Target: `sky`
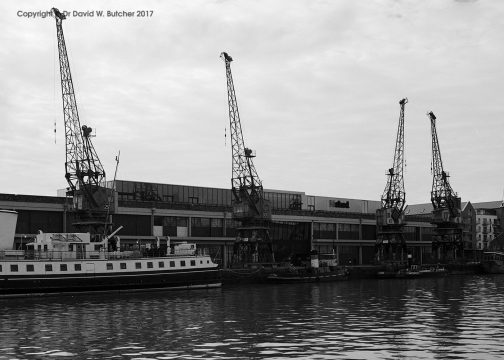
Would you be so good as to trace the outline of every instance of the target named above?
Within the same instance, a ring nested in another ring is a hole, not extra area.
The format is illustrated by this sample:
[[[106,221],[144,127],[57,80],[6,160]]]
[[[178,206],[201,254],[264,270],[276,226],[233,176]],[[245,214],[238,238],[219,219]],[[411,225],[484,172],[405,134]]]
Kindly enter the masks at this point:
[[[309,195],[372,200],[379,200],[385,188],[387,168],[392,167],[401,99],[408,97],[405,113],[405,187],[407,204],[429,203],[432,183],[430,122],[426,112],[434,111],[444,169],[450,174],[450,183],[463,201],[476,202],[502,200],[504,187],[504,100],[504,21],[504,2],[497,0],[383,0],[377,1],[323,0],[63,1],[25,1],[3,0],[0,4],[0,193],[55,196],[57,189],[65,188],[65,144],[55,18],[27,15],[56,8],[70,13],[63,26],[81,124],[93,127],[93,143],[110,181],[114,176],[117,154],[121,155],[116,179],[221,188],[231,187],[231,155],[225,66],[219,55],[223,50],[233,57],[232,71],[246,147],[256,150],[255,166],[265,189],[305,192]],[[134,12],[134,17],[107,16],[107,12]]]

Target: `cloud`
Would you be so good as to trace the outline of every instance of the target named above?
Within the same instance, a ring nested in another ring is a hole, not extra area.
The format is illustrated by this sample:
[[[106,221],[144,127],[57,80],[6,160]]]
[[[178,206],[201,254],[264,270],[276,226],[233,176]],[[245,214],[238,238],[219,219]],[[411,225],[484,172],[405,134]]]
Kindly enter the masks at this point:
[[[229,187],[231,148],[224,146],[224,128],[228,126],[225,69],[219,53],[227,50],[235,60],[232,67],[246,144],[257,151],[256,166],[266,188],[303,191],[309,194],[378,200],[386,183],[385,171],[392,165],[400,98],[409,97],[406,113],[406,189],[408,202],[428,202],[430,194],[430,131],[426,111],[436,112],[443,160],[452,177],[452,185],[464,200],[483,201],[501,197],[503,168],[498,166],[503,148],[501,139],[503,106],[498,96],[503,92],[502,54],[501,40],[504,6],[497,2],[415,1],[330,2],[322,1],[199,1],[142,2],[142,9],[153,9],[151,18],[97,18],[71,17],[63,22],[81,122],[96,129],[94,144],[108,174],[113,174],[115,154],[121,149],[120,179],[220,187]],[[54,19],[29,19],[17,17],[18,2],[4,0],[0,14],[5,29],[0,35],[0,77],[0,108],[3,130],[0,136],[2,169],[8,169],[12,176],[0,178],[1,192],[52,194],[63,185],[64,136],[57,62]],[[137,1],[68,2],[63,6],[69,10],[137,10]],[[23,4],[23,10],[49,9],[54,4],[43,0]],[[32,181],[31,170],[36,170],[39,181]],[[57,145],[54,141],[54,120],[57,124]]]

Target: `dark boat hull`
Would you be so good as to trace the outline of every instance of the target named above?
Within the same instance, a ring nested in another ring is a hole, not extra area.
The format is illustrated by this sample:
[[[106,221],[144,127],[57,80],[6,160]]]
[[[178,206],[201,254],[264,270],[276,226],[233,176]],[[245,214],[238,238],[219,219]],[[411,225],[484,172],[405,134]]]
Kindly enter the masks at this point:
[[[142,291],[168,289],[201,288],[217,287],[221,286],[221,277],[218,269],[195,269],[193,270],[166,270],[162,271],[119,273],[100,273],[57,275],[17,275],[0,276],[0,297],[11,296],[26,296],[56,293],[98,292],[123,291]]]
[[[311,273],[275,273],[271,274],[266,278],[268,282],[279,283],[298,283],[321,282],[328,282],[339,281],[348,279],[348,271],[335,271],[333,272]]]

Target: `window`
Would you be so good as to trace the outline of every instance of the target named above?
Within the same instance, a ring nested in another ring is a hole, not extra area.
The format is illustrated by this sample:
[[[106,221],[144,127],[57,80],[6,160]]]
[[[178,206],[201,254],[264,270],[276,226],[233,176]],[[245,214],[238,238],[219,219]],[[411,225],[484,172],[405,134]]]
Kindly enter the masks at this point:
[[[26,267],[26,271],[29,272],[33,272],[34,270],[34,265],[32,264],[27,264]]]
[[[73,244],[69,244],[68,250],[69,252],[73,252]]]
[[[196,266],[196,261],[195,260],[191,260],[190,262],[190,266]]]
[[[45,267],[45,271],[49,271],[49,272],[53,270],[52,265],[53,264],[46,264]]]
[[[120,269],[122,269],[123,270],[127,268],[127,267],[126,263],[120,263]]]
[[[158,267],[160,268],[164,268],[164,263],[165,262],[161,261],[158,263]]]
[[[170,261],[170,267],[175,267],[175,261]]]
[[[107,263],[106,266],[107,270],[113,270],[113,264],[111,263]]]
[[[18,265],[16,264],[11,264],[10,267],[11,272],[18,272]]]
[[[102,246],[100,245],[95,245],[94,248],[95,251],[100,251],[100,250]]]
[[[48,246],[46,245],[44,245],[44,251],[47,251],[48,250]]]
[[[141,269],[141,263],[140,262],[136,262],[135,264],[135,268],[137,269]]]
[[[2,272],[2,265],[0,265],[0,272]]]
[[[349,208],[349,201],[343,202],[339,200],[329,200],[329,207],[340,208]]]
[[[187,266],[186,265],[185,261],[183,260],[180,261],[180,266],[183,267]]]
[[[153,263],[151,262],[147,262],[147,268],[153,268]]]
[[[67,264],[60,264],[60,271],[67,271]]]
[[[81,264],[74,264],[74,270],[77,271],[81,271]]]

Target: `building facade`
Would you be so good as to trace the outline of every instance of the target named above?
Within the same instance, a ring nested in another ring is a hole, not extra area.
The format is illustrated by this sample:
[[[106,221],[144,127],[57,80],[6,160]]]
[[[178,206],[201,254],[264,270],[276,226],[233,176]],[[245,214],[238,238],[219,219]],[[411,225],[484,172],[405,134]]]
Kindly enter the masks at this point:
[[[497,217],[496,210],[492,209],[476,209],[476,239],[477,249],[483,250],[487,250],[489,246],[489,243],[493,241],[496,235],[495,228],[497,221]]]

